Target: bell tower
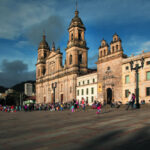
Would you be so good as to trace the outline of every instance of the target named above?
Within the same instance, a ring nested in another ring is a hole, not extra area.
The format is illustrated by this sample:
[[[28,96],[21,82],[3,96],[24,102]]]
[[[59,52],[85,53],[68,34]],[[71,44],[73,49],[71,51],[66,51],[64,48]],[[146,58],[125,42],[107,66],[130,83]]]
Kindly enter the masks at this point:
[[[113,36],[113,39],[110,44],[110,51],[112,54],[118,52],[123,51],[122,46],[121,40],[119,36],[115,33]]]
[[[40,43],[39,47],[38,48],[38,57],[36,67],[36,77],[37,79],[40,78],[45,75],[46,71],[46,59],[50,52],[50,49],[48,43],[47,43],[45,34],[43,34],[43,38],[41,42]]]
[[[101,42],[101,46],[99,48],[99,56],[100,58],[106,56],[110,53],[109,48],[109,46],[107,42],[103,39]]]
[[[75,16],[72,20],[68,29],[69,34],[69,38],[66,50],[66,66],[67,68],[72,70],[72,69],[77,71],[82,74],[83,72],[83,74],[87,72],[87,55],[88,49],[86,45],[85,36],[84,38],[85,30],[86,30],[82,21],[79,16],[79,11],[78,13],[77,7],[75,11]]]

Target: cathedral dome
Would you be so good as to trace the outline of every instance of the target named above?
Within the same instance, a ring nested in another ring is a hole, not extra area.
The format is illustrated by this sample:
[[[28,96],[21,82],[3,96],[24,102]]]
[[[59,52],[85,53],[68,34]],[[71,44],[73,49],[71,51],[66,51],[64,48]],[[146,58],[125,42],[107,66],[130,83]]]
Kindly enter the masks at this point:
[[[78,15],[79,13],[76,9],[75,14],[75,16],[72,20],[70,24],[69,29],[73,27],[77,27],[84,28],[85,29],[84,25],[80,17]]]
[[[39,48],[37,49],[48,49],[49,51],[49,46],[46,40],[46,36],[44,35],[43,34],[43,38],[39,45]]]

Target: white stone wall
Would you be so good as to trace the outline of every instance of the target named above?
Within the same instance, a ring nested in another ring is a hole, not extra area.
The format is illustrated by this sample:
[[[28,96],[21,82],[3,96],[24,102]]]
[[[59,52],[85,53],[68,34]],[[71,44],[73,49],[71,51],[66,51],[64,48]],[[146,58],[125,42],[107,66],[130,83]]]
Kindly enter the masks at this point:
[[[80,101],[81,101],[81,100],[83,97],[86,101],[88,98],[88,104],[91,105],[93,105],[91,104],[95,101],[94,100],[97,100],[97,71],[96,73],[92,73],[87,75],[81,76],[77,78],[77,82],[76,95],[76,99]],[[82,89],[84,92],[83,96],[82,94]],[[92,95],[92,89],[93,87],[93,92],[94,92]],[[86,91],[86,90],[88,89],[88,95]],[[94,83],[93,81],[94,78]],[[88,82],[89,79],[89,84]],[[79,95],[78,93],[79,90]],[[92,99],[93,96],[93,100]]]
[[[24,88],[25,91],[24,91],[27,96],[32,96],[33,91],[33,87],[31,83],[25,83]]]

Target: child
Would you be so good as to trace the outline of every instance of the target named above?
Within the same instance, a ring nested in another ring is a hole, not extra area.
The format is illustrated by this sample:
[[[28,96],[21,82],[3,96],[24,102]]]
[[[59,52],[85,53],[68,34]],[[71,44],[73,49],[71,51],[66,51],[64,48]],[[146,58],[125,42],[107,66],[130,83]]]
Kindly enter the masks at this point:
[[[63,111],[63,104],[61,104],[60,107],[61,111]]]
[[[101,103],[98,103],[97,106],[97,110],[96,114],[99,114],[101,110]]]
[[[74,105],[72,105],[71,108],[72,112],[74,112]]]

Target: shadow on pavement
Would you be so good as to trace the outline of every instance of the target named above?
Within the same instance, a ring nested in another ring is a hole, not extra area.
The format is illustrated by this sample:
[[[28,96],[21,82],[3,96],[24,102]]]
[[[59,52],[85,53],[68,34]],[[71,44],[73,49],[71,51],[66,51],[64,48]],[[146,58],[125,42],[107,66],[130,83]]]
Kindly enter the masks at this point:
[[[76,150],[149,150],[150,148],[150,127],[147,126],[138,131],[131,135],[131,136],[127,134],[129,137],[124,140],[120,140],[125,136],[126,136],[122,130],[117,131],[109,133],[110,134],[104,134],[106,135],[97,138],[91,141],[88,141],[88,143],[86,143],[80,148]]]

